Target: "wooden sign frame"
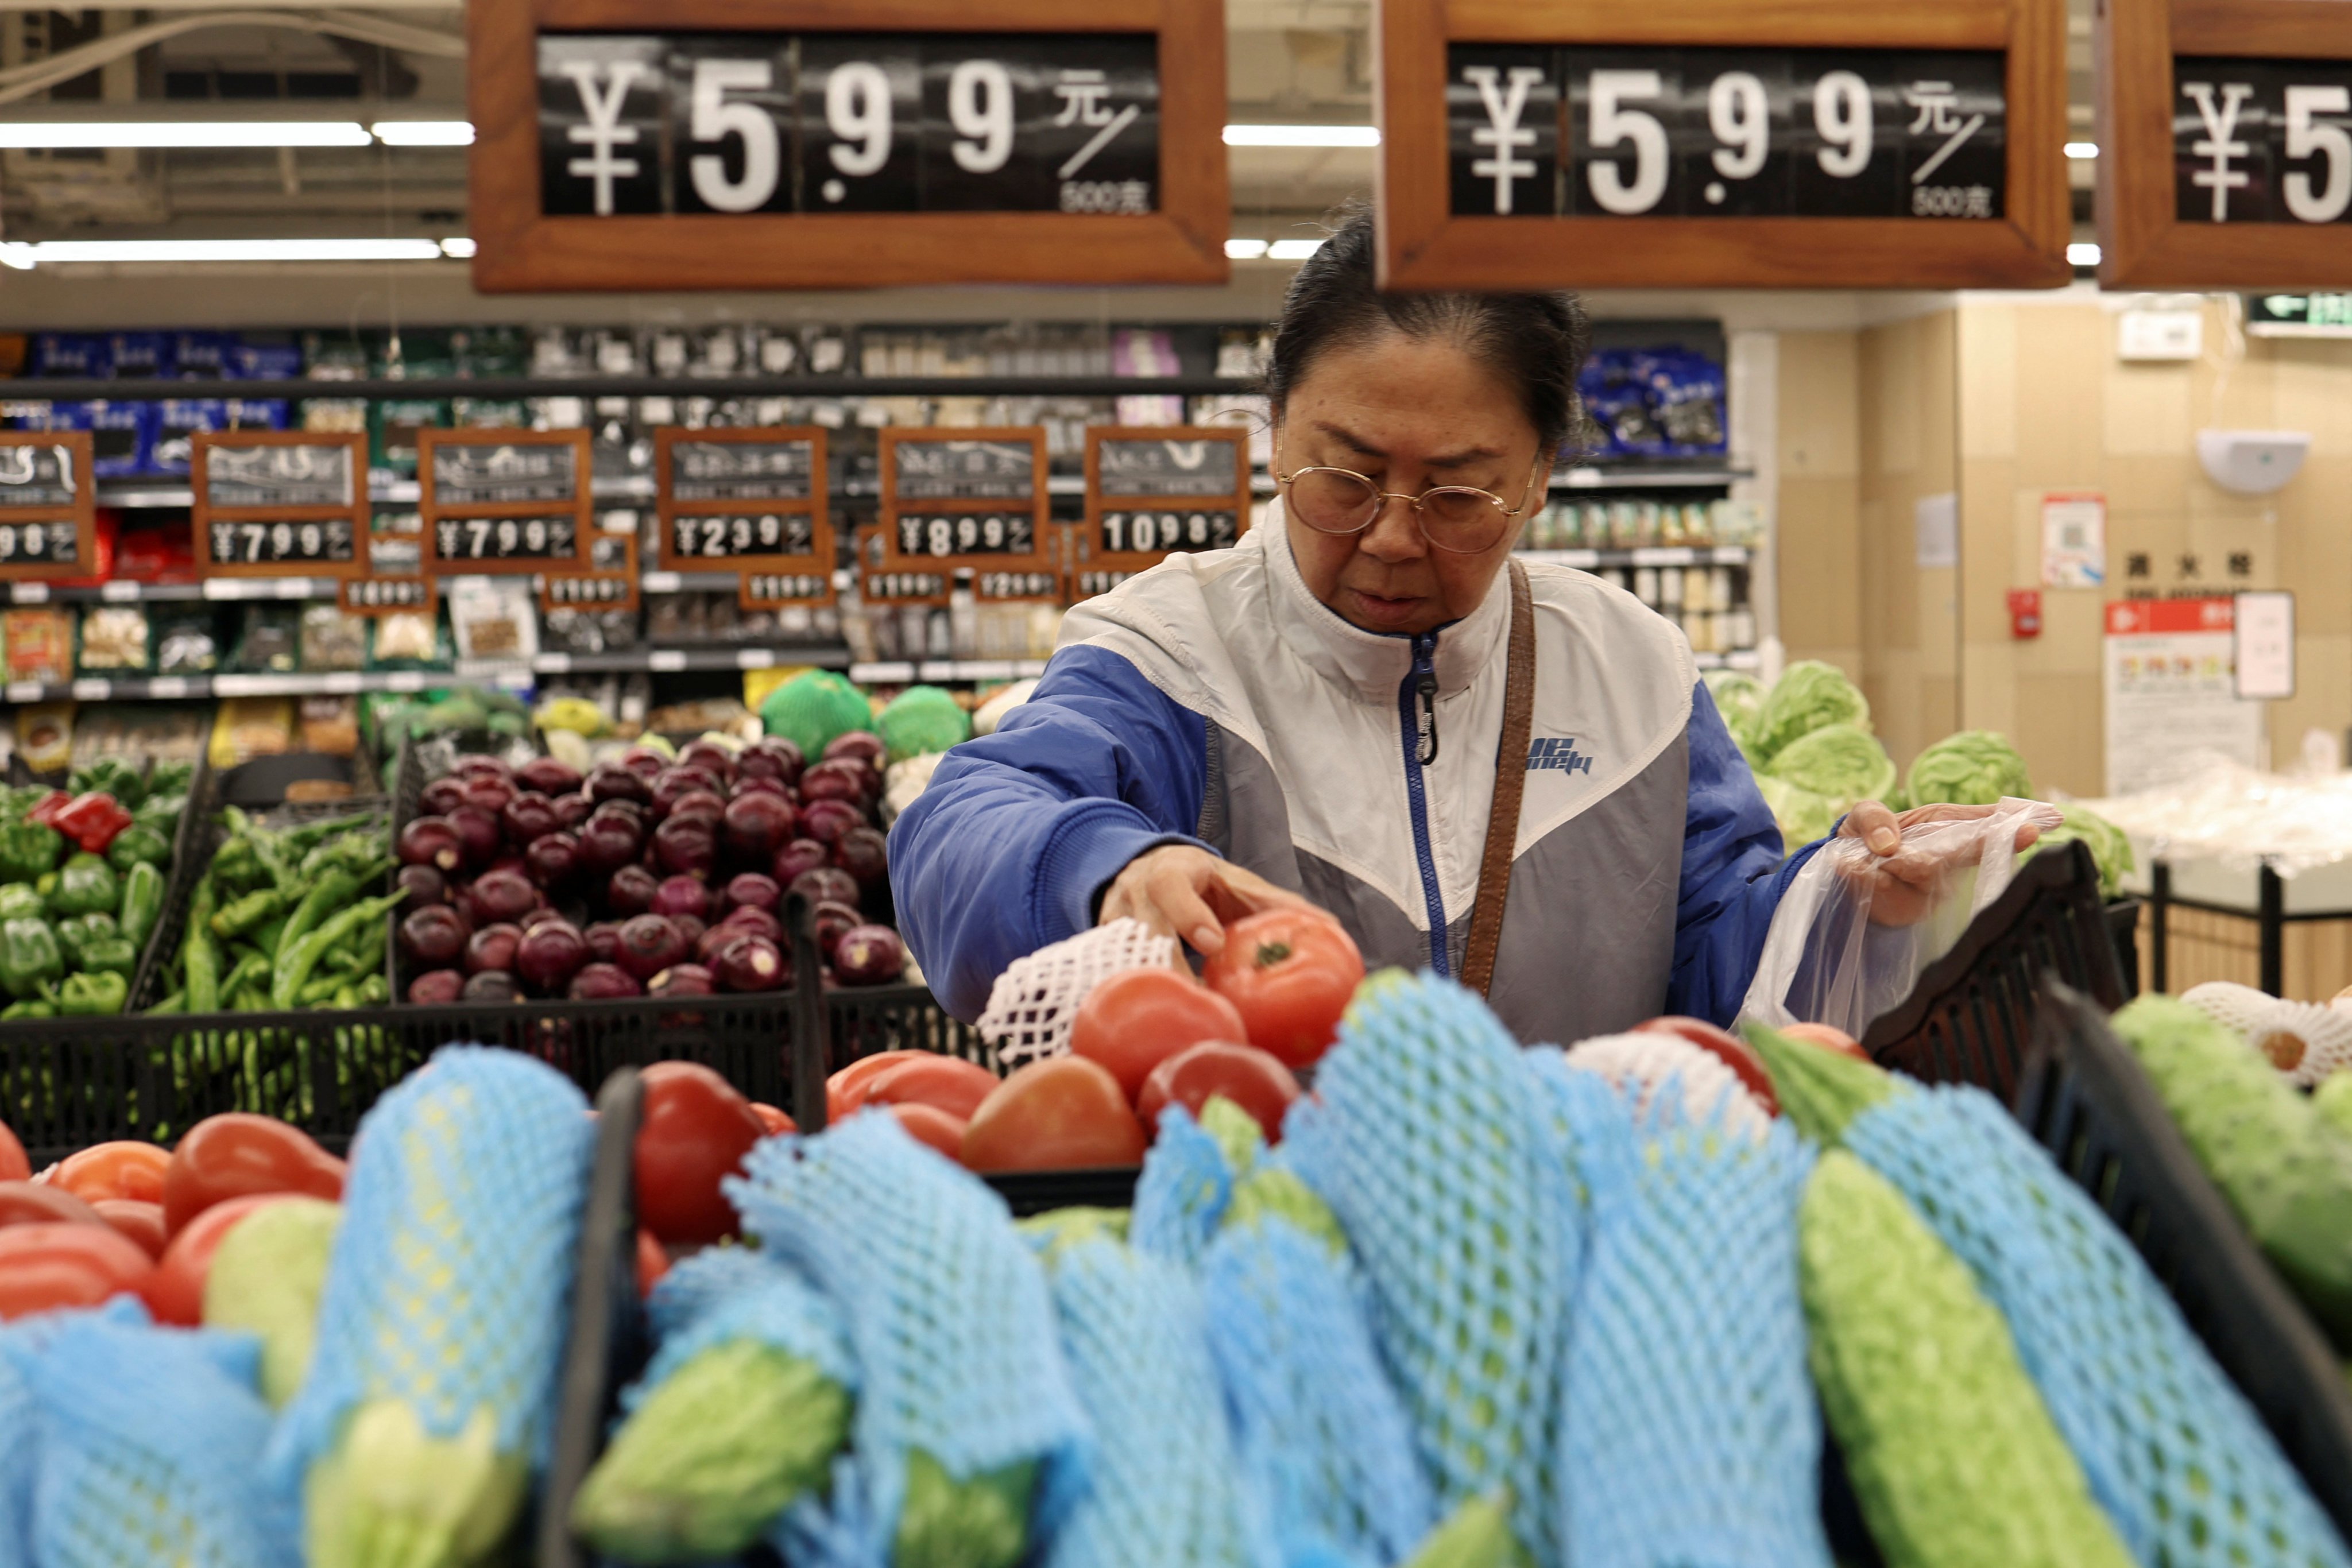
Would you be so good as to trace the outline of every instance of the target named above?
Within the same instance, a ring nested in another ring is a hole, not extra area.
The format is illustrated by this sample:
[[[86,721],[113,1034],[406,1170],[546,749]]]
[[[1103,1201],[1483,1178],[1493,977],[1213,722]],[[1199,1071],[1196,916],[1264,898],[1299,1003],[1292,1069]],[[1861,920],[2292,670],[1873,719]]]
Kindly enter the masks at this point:
[[[419,474],[422,523],[422,570],[428,575],[506,575],[562,570],[572,560],[583,575],[592,570],[592,540],[594,528],[592,437],[586,429],[539,431],[509,428],[459,429],[429,428],[419,431]],[[442,446],[565,445],[574,450],[575,493],[571,501],[526,501],[443,504],[439,497],[435,454]],[[521,518],[570,512],[574,522],[575,555],[571,558],[532,557],[485,561],[439,557],[437,525],[442,518]]]
[[[945,606],[950,603],[956,570],[950,566],[898,559],[889,541],[895,538],[895,530],[876,523],[854,530],[854,561],[862,601],[866,607]],[[904,574],[920,574],[937,579],[937,591],[919,594],[882,594],[877,592],[878,580]]]
[[[70,570],[59,570],[50,562],[0,562],[0,580],[36,580],[68,581],[98,575],[93,433],[87,431],[42,431],[0,429],[0,446],[66,446],[79,466],[73,481],[73,498],[68,505],[0,507],[0,523],[46,523],[70,521],[75,525],[76,558]]]
[[[1236,542],[1251,528],[1254,476],[1248,429],[1232,425],[1131,426],[1087,426],[1085,460],[1086,511],[1076,559],[1071,562],[1072,582],[1080,572],[1097,571],[1132,573],[1150,568],[1179,550],[1108,550],[1097,548],[1105,513],[1120,510],[1230,508],[1234,512]],[[1235,483],[1232,491],[1142,497],[1107,495],[1101,488],[1100,447],[1107,443],[1121,442],[1217,441],[1234,447]]]
[[[883,554],[880,571],[940,571],[951,578],[959,568],[982,572],[1059,572],[1061,563],[1050,558],[1052,549],[1046,432],[1040,426],[965,428],[884,427],[879,443],[881,497],[877,518]],[[898,449],[905,444],[936,444],[955,442],[1020,442],[1030,445],[1032,456],[1032,493],[1025,502],[1018,498],[917,498],[902,505],[898,489]],[[1023,510],[1024,506],[1031,512],[1033,546],[1027,556],[984,553],[903,555],[897,547],[900,512],[912,509],[950,515]]]
[[[437,615],[439,606],[438,578],[423,574],[371,574],[340,579],[337,585],[337,607],[345,614],[371,617],[381,617],[401,614]],[[363,592],[371,584],[422,584],[422,603],[386,603],[353,602],[354,591]]]
[[[835,570],[829,567],[820,572],[813,570],[805,574],[788,569],[763,569],[740,573],[738,584],[738,601],[740,610],[756,612],[773,612],[793,608],[815,609],[835,605],[838,596],[835,583]],[[814,596],[793,598],[765,596],[753,592],[755,581],[764,578],[802,575],[815,577],[821,585],[821,593]]]
[[[623,570],[602,569],[541,571],[539,578],[538,602],[542,613],[559,610],[598,612],[625,611],[633,613],[640,608],[642,589],[639,538],[636,533],[598,532],[594,538],[617,541],[625,546],[625,566]],[[566,580],[625,580],[626,591],[622,599],[591,602],[559,602],[554,584]]]
[[[678,571],[731,570],[751,573],[797,575],[803,570],[820,571],[829,582],[837,552],[830,512],[827,432],[822,425],[692,429],[662,425],[654,431],[657,520],[656,558],[660,570]],[[810,443],[814,467],[810,497],[800,499],[678,499],[674,497],[673,455],[677,444],[703,443],[751,444],[777,444],[795,441]],[[677,554],[673,548],[673,522],[680,517],[728,516],[762,511],[800,514],[810,517],[813,547],[810,555],[779,553],[717,558]]]
[[[2097,220],[2101,249],[2099,279],[2103,287],[2338,288],[2352,285],[2352,225],[2254,223],[2233,225],[2182,223],[2178,217],[2173,116],[2176,56],[2352,61],[2352,5],[2301,0],[2102,0],[2094,31],[2098,100]]]
[[[372,513],[370,496],[368,437],[365,433],[226,430],[195,433],[192,442],[191,477],[193,491],[191,519],[194,564],[200,577],[268,578],[307,577],[345,579],[368,576]],[[352,498],[343,505],[214,507],[209,499],[209,456],[215,446],[340,446],[348,451],[352,481]],[[346,519],[352,529],[352,559],[347,561],[223,562],[213,558],[210,528],[214,521],[297,524]]]
[[[1560,287],[2051,287],[2072,280],[2065,252],[2072,219],[2063,145],[2067,133],[2064,0],[1938,0],[1931,5],[1878,0],[1381,0],[1378,18],[1380,154],[1377,169],[1380,287],[1395,290],[1519,290]],[[1453,43],[2006,51],[2006,216],[1991,221],[1865,217],[1508,217],[1452,214],[1448,209],[1447,45]]]
[[[475,287],[480,291],[834,288],[992,282],[1223,284],[1231,274],[1223,246],[1231,225],[1227,153],[1222,137],[1227,99],[1223,0],[516,0],[467,6],[469,108],[478,132],[470,152]],[[1157,36],[1160,162],[1158,212],[1141,215],[1033,213],[541,215],[536,36],[541,31],[595,32],[855,32],[1150,34]]]

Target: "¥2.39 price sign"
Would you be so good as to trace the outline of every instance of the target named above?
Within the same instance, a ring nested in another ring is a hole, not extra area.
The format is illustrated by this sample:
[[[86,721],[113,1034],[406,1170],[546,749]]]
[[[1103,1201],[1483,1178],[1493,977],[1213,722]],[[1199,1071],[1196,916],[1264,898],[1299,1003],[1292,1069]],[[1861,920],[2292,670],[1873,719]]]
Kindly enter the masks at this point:
[[[1689,217],[1830,217],[1994,220],[2005,216],[2007,130],[2003,55],[1989,51],[1922,52],[1860,49],[1496,47],[1457,43],[1447,46],[1446,111],[1451,213],[1462,216]]]
[[[2177,218],[2186,224],[2334,225],[2352,221],[2352,61],[2179,57],[2174,61],[2173,136]]]
[[[674,516],[668,521],[667,559],[679,562],[724,562],[744,557],[814,556],[815,549],[815,521],[808,512],[764,512]]]

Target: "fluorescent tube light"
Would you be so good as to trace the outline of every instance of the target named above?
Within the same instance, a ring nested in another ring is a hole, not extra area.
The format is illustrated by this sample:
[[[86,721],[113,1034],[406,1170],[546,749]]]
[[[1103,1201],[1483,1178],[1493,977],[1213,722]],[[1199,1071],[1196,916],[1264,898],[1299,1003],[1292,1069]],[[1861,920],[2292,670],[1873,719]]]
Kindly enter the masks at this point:
[[[440,241],[440,248],[444,255],[453,258],[463,259],[471,258],[476,253],[476,242],[468,236],[450,236]]]
[[[129,148],[215,148],[363,147],[373,144],[368,131],[355,121],[277,121],[94,122],[0,122],[0,149],[24,150]]]
[[[1267,252],[1270,258],[1277,261],[1304,260],[1313,256],[1322,246],[1324,241],[1318,239],[1286,239],[1274,242]]]
[[[1223,141],[1230,146],[1322,148],[1374,148],[1380,144],[1380,131],[1373,126],[1285,124],[1227,124],[1223,129]]]
[[[2094,267],[2100,263],[2102,254],[2100,246],[2094,243],[2074,243],[2067,246],[2066,256],[2070,265],[2079,267]]]
[[[2093,160],[2098,157],[2099,150],[2096,143],[2086,141],[2071,141],[2066,143],[2063,150],[2066,157],[2072,160]]]
[[[21,242],[0,242],[0,266],[20,270],[31,270],[35,264],[31,256],[31,246]]]
[[[376,138],[388,146],[417,146],[460,147],[471,145],[475,140],[475,130],[471,122],[465,120],[379,120],[369,127]]]
[[[444,256],[444,244],[428,238],[320,238],[317,239],[247,239],[76,240],[36,242],[20,246],[29,264],[428,260]]]
[[[1225,244],[1225,254],[1228,258],[1237,260],[1258,259],[1266,256],[1269,246],[1269,243],[1262,238],[1228,238]]]

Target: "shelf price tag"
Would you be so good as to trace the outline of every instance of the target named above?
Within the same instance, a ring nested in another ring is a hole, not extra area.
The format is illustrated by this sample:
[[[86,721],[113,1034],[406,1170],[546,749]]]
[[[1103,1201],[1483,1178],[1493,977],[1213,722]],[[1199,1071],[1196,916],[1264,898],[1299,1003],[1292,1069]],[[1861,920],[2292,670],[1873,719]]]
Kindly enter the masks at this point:
[[[1072,582],[1075,597],[1090,597],[1164,559],[1168,555],[1231,547],[1250,526],[1251,506],[1248,432],[1234,426],[1126,428],[1093,425],[1087,430],[1087,517],[1078,537]]]
[[[200,574],[211,578],[357,577],[367,572],[366,436],[359,433],[230,430],[195,433],[191,443],[192,525],[194,559]]]
[[[539,603],[542,612],[562,610],[635,612],[641,602],[636,536],[598,532],[593,542],[594,570],[587,572],[547,572],[540,580]]]
[[[964,569],[1000,579],[1055,577],[1057,590],[1061,561],[1050,531],[1045,437],[1042,427],[942,431],[886,428],[880,437],[882,498],[876,529],[867,538],[869,564],[881,575],[938,580],[937,600],[943,602],[956,570]],[[877,597],[901,599],[929,597],[919,593],[887,593]]]
[[[591,544],[594,530],[590,486],[591,444],[586,430],[425,429],[418,433],[425,571],[430,574],[538,572],[592,568]]]
[[[757,572],[822,580],[822,596],[795,602],[830,602],[836,549],[828,510],[827,433],[822,426],[703,429],[657,428],[655,433],[658,532],[657,561],[663,570]]]
[[[0,430],[0,580],[65,579],[90,575],[96,558],[95,496],[91,476],[94,441],[90,432]]]
[[[1955,0],[1931,6],[1829,0],[1801,6],[1760,6],[1743,0],[1660,0],[1630,9],[1586,0],[1396,0],[1381,6],[1381,283],[1394,288],[1542,288],[1568,286],[1795,287],[2055,287],[2068,281],[2064,15],[2062,0]]]
[[[835,597],[832,572],[744,572],[739,580],[739,606],[747,611],[767,611],[829,603]]]
[[[433,613],[437,601],[437,580],[427,575],[376,576],[341,579],[337,585],[338,605],[345,613],[366,616],[381,616],[404,613]]]

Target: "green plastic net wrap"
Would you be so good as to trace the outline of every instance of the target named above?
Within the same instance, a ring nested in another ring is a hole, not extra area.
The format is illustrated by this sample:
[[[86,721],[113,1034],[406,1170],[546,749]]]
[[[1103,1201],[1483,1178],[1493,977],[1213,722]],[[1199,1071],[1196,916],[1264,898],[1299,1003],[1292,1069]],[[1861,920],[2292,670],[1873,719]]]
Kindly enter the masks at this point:
[[[2021,758],[2005,737],[1992,731],[1971,730],[1956,733],[1924,748],[1912,764],[1907,779],[1907,791],[1913,807],[1937,803],[1994,805],[2005,797],[2032,798],[2032,790],[2029,774]]]
[[[1767,765],[1770,775],[1826,799],[1840,812],[1863,800],[1885,800],[1895,784],[1895,769],[1880,741],[1867,730],[1847,722],[1818,727],[1789,743]]]
[[[1838,667],[1820,661],[1801,661],[1790,664],[1764,698],[1756,721],[1754,756],[1769,763],[1785,747],[1801,737],[1830,724],[1850,724],[1868,730],[1871,715],[1866,698]]]
[[[884,708],[875,724],[885,743],[889,762],[896,763],[919,755],[944,752],[971,737],[971,718],[950,693],[937,686],[918,685],[908,688]]]
[[[1785,853],[1828,835],[1834,827],[1838,814],[1832,801],[1815,792],[1767,773],[1757,778],[1758,785],[1783,835]]]
[[[871,707],[864,695],[843,676],[829,671],[807,671],[781,685],[761,705],[761,716],[765,733],[788,737],[812,760],[821,757],[826,745],[841,734],[871,728],[875,721]]]

